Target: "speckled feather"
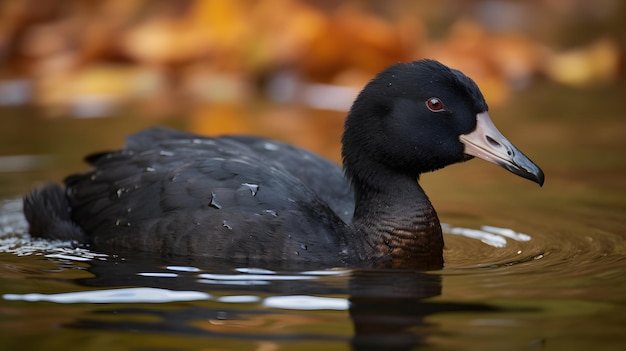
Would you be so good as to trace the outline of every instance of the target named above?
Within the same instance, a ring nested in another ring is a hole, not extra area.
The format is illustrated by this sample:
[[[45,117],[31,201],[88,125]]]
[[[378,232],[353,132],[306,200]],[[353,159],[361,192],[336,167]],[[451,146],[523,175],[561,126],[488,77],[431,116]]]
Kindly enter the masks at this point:
[[[335,203],[342,213],[351,212],[352,196],[339,167],[335,166],[335,183],[328,177],[330,162],[312,154],[307,162],[300,159],[300,164],[309,163],[306,180],[299,178],[275,162],[258,162],[267,156],[255,151],[254,145],[267,144],[269,140],[247,137],[210,138],[159,128],[141,132],[129,138],[127,146],[119,151],[92,156],[87,159],[95,168],[88,173],[68,177],[66,183],[70,205],[74,210],[71,218],[91,236],[94,246],[110,248],[136,247],[166,255],[190,255],[223,258],[246,258],[257,260],[270,257],[276,260],[288,260],[295,255],[300,260],[320,261],[332,254],[340,262],[344,257],[346,224],[335,213],[316,192],[321,182],[314,183],[311,188],[306,182],[316,178],[312,171],[318,169],[325,174],[326,186],[343,186],[342,193],[347,197]],[[269,152],[281,150],[285,144],[272,142]],[[321,231],[327,231],[329,226],[338,234],[334,236],[317,235]],[[289,146],[296,156],[305,151]],[[297,233],[292,240],[282,240],[291,233]],[[281,152],[282,162],[289,156]],[[325,191],[336,195],[337,191]]]

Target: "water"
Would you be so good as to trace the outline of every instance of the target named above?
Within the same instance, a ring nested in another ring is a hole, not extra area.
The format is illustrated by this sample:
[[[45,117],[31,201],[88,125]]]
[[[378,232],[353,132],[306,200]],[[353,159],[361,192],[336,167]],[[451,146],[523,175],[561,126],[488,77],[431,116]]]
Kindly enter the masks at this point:
[[[137,254],[105,253],[73,248],[70,244],[29,239],[17,197],[38,181],[61,179],[65,173],[82,169],[79,161],[83,154],[120,145],[123,135],[150,123],[136,119],[43,122],[30,134],[22,133],[21,146],[3,146],[9,155],[48,156],[44,165],[0,174],[0,257],[0,343],[4,349],[47,350],[325,350],[369,349],[494,350],[623,350],[626,346],[626,180],[626,129],[621,108],[624,86],[582,91],[540,85],[520,95],[509,105],[489,112],[501,131],[546,171],[546,185],[541,188],[482,161],[467,162],[423,177],[423,185],[446,225],[445,268],[439,271],[421,272],[331,269],[310,271],[272,271],[265,267],[248,267],[231,262],[169,261]],[[3,122],[32,127],[33,122],[10,117]],[[91,142],[87,130],[100,131]],[[53,125],[59,134],[48,132]],[[36,138],[41,144],[27,144]]]

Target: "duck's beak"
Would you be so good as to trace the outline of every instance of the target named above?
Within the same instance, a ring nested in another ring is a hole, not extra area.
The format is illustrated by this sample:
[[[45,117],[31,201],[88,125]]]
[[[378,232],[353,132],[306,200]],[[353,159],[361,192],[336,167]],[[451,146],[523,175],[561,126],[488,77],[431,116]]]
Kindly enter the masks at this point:
[[[500,133],[491,120],[487,112],[477,113],[477,127],[473,132],[461,135],[460,140],[465,146],[465,154],[477,157],[490,162],[497,164],[515,174],[535,182],[542,186],[544,182],[544,175],[542,170],[512,144]]]

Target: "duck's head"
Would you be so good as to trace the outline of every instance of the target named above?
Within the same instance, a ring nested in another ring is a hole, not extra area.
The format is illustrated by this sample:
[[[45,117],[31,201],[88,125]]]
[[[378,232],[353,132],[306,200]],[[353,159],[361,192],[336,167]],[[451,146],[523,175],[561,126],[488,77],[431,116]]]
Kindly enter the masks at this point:
[[[513,173],[542,185],[544,180],[543,172],[499,132],[489,117],[487,104],[477,85],[468,77],[458,70],[451,69],[436,61],[422,60],[409,63],[400,63],[391,66],[379,74],[365,86],[353,105],[345,123],[342,154],[347,175],[357,182],[363,182],[392,173],[414,176],[476,157],[498,164]]]

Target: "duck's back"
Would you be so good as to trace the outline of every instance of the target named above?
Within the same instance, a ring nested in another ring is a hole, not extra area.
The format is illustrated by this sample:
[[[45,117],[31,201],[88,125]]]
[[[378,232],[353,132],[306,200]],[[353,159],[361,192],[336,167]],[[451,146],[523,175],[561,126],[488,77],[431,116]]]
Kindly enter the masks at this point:
[[[145,131],[129,137],[125,148],[118,151],[90,156],[87,160],[94,166],[90,172],[69,177],[66,182],[69,203],[72,210],[72,220],[82,228],[96,247],[109,249],[136,248],[165,255],[188,255],[235,259],[326,262],[340,260],[348,225],[340,218],[350,217],[353,208],[352,195],[339,167],[329,161],[292,146],[259,138],[247,137],[207,138],[160,128]]]

